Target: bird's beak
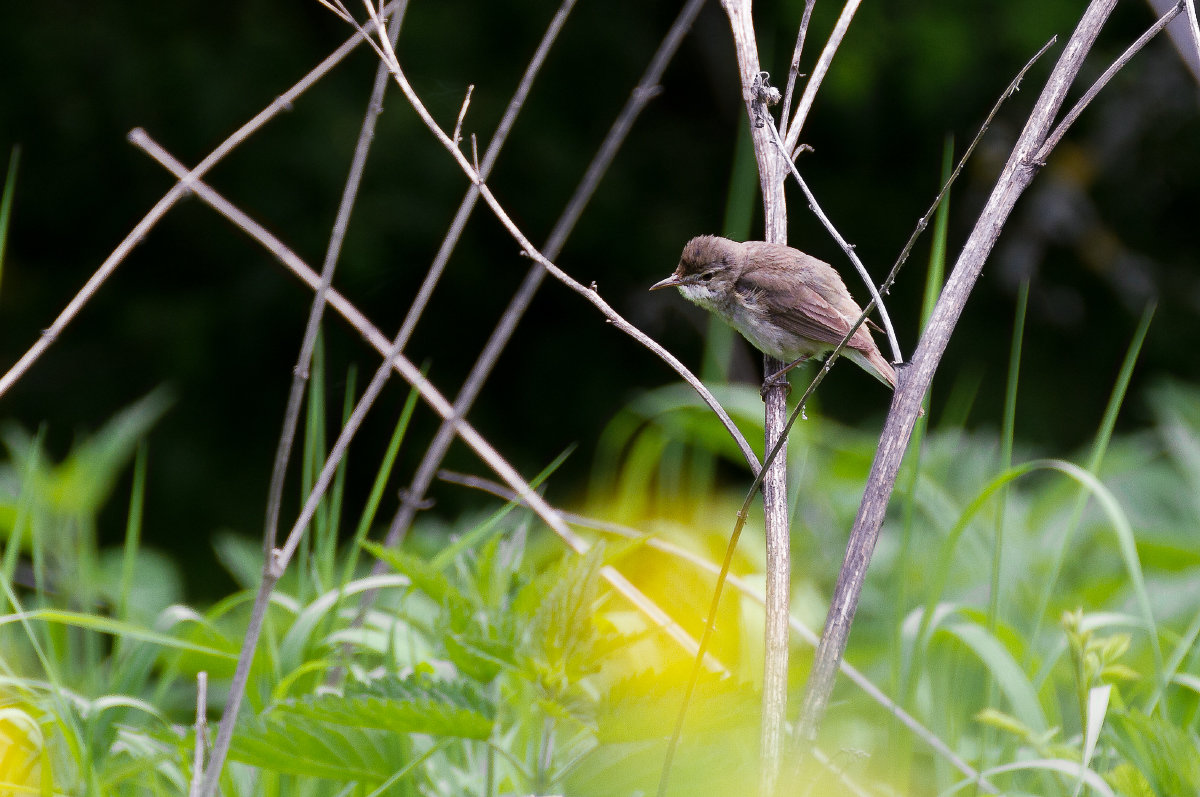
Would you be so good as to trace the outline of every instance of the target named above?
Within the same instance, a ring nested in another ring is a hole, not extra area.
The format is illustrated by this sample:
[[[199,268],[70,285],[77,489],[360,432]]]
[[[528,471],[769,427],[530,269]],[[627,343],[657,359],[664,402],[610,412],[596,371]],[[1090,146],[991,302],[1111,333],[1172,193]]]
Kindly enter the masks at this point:
[[[671,276],[654,284],[649,290],[653,291],[664,288],[678,286],[681,282],[681,276],[677,273],[673,273]]]

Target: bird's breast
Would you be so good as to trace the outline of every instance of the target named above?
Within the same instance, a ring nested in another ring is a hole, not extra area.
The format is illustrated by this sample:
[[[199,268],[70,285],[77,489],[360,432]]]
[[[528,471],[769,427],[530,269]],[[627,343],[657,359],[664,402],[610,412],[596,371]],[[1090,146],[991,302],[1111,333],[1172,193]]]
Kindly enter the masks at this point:
[[[760,351],[775,358],[789,362],[801,357],[814,356],[831,348],[798,335],[771,321],[766,302],[762,302],[762,290],[744,290],[736,288],[724,291],[712,290],[708,285],[680,285],[679,290],[684,297],[695,304],[715,314],[739,332]]]

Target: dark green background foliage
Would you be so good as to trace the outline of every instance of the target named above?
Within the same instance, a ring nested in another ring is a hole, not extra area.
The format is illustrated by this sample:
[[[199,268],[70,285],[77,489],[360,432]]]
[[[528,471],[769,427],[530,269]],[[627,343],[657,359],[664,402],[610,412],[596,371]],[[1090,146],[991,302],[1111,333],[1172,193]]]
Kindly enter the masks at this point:
[[[316,2],[227,4],[5,3],[0,19],[0,147],[21,146],[20,178],[0,302],[0,363],[14,363],[124,235],[172,184],[167,174],[124,140],[139,125],[190,166],[346,39],[349,30]],[[943,364],[933,403],[955,388],[977,391],[970,423],[993,425],[1000,408],[1015,289],[1024,275],[1033,278],[1017,435],[1072,447],[1093,431],[1127,342],[1146,301],[1160,300],[1125,422],[1139,422],[1139,386],[1156,374],[1200,378],[1195,222],[1200,203],[1198,90],[1168,41],[1155,41],[1102,93],[1022,201],[988,265]],[[223,219],[193,199],[173,209],[0,407],[0,414],[33,428],[48,418],[54,451],[159,384],[171,385],[178,400],[153,435],[146,527],[151,542],[200,549],[219,526],[256,534],[284,402],[310,294]],[[815,149],[799,163],[824,208],[875,274],[884,273],[935,193],[945,137],[962,149],[1013,75],[1054,34],[1063,43],[1084,3],[1061,0],[947,3],[864,4],[810,116],[803,139]],[[728,24],[715,1],[706,8],[558,262],[692,365],[698,365],[704,318],[678,298],[644,291],[672,268],[687,237],[722,228],[741,114]],[[561,498],[586,474],[598,429],[639,391],[671,380],[669,371],[558,284],[546,283],[470,419],[528,475],[574,441],[582,448],[554,479]],[[681,3],[580,0],[489,183],[523,229],[540,244]],[[468,183],[396,92],[389,95],[336,281],[387,334],[394,333]],[[319,267],[374,72],[374,56],[364,47],[212,172],[209,182]],[[397,52],[414,85],[443,127],[451,128],[467,84],[477,85],[464,129],[485,145],[556,4],[414,1]],[[479,208],[408,351],[452,395],[529,264],[487,211]],[[956,253],[1058,51],[1034,68],[1022,91],[1006,106],[953,195],[950,247]],[[826,411],[854,424],[881,414],[888,398],[868,378],[843,367],[821,389]],[[802,2],[756,7],[764,64],[782,84]],[[1153,19],[1145,3],[1122,2],[1083,71],[1089,82]],[[905,349],[914,346],[925,246],[918,247],[889,304]],[[405,394],[397,387],[366,429],[349,476],[369,479]],[[375,367],[376,358],[335,318],[327,323],[330,374]],[[790,241],[848,271],[846,260],[799,201],[792,199]],[[804,65],[809,70],[839,4],[819,3]],[[757,360],[742,356],[735,375],[757,378]],[[432,429],[432,413],[421,411],[411,440]],[[477,470],[473,457],[459,449],[449,464]],[[407,480],[418,451],[412,445],[398,472]]]

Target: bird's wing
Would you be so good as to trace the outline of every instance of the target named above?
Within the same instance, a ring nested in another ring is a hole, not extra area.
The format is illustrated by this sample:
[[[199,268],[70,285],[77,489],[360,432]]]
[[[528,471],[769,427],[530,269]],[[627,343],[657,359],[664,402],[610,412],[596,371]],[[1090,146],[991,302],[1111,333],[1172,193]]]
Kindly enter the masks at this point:
[[[760,270],[737,279],[736,289],[746,295],[752,295],[761,309],[787,331],[806,338],[833,346],[841,341],[861,312],[848,294],[839,303],[852,305],[840,308],[824,293],[797,279],[768,271]],[[865,350],[874,349],[874,344],[865,328],[861,325],[848,344],[855,348]]]

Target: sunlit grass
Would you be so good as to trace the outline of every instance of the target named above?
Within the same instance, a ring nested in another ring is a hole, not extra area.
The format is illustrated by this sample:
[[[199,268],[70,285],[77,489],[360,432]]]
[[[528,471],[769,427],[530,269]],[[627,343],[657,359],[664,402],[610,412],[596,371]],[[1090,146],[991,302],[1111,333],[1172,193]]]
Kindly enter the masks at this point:
[[[502,500],[487,515],[425,520],[400,552],[374,548],[376,515],[416,400],[406,403],[365,507],[348,506],[338,485],[314,523],[315,541],[276,593],[222,787],[225,794],[629,794],[654,790],[691,661],[677,643],[604,585],[599,568],[614,565],[696,638],[702,629],[719,561],[749,478],[737,452],[690,393],[671,387],[643,393],[602,434],[592,484],[571,521],[596,544],[587,558],[568,554],[521,506]],[[1154,424],[1123,436],[1111,431],[1144,325],[1134,339],[1093,444],[1081,452],[1045,451],[1006,435],[939,427],[936,414],[892,508],[868,576],[846,659],[925,728],[919,731],[849,679],[841,682],[822,732],[807,794],[931,795],[965,793],[975,788],[939,747],[947,748],[1010,794],[1187,794],[1200,782],[1186,760],[1195,754],[1200,695],[1196,642],[1200,632],[1200,548],[1193,537],[1200,509],[1200,389],[1161,382],[1146,393]],[[157,394],[137,403],[55,462],[42,448],[39,436],[10,427],[0,522],[5,538],[0,699],[4,786],[56,793],[179,794],[190,781],[196,675],[208,672],[214,712],[233,670],[261,561],[261,546],[244,538],[217,538],[221,559],[244,587],[206,608],[186,603],[175,564],[140,545],[147,453],[138,443],[166,405]],[[741,794],[756,777],[762,622],[762,523],[752,515],[735,558],[706,672],[689,709],[669,794]],[[841,426],[814,413],[793,431],[788,468],[793,546],[793,620],[817,631],[874,451],[870,432]],[[751,439],[761,439],[760,398],[752,386],[727,386],[716,391]],[[125,543],[111,551],[96,544],[96,514],[113,499],[128,504]],[[792,659],[793,706],[804,684],[812,648],[797,634]],[[325,444],[319,417],[311,419],[305,457],[317,462]],[[112,494],[120,473],[135,472],[128,498]],[[373,590],[380,599],[357,621],[360,597]],[[534,482],[552,484],[559,457]],[[378,556],[389,568],[377,577],[366,572]]]

